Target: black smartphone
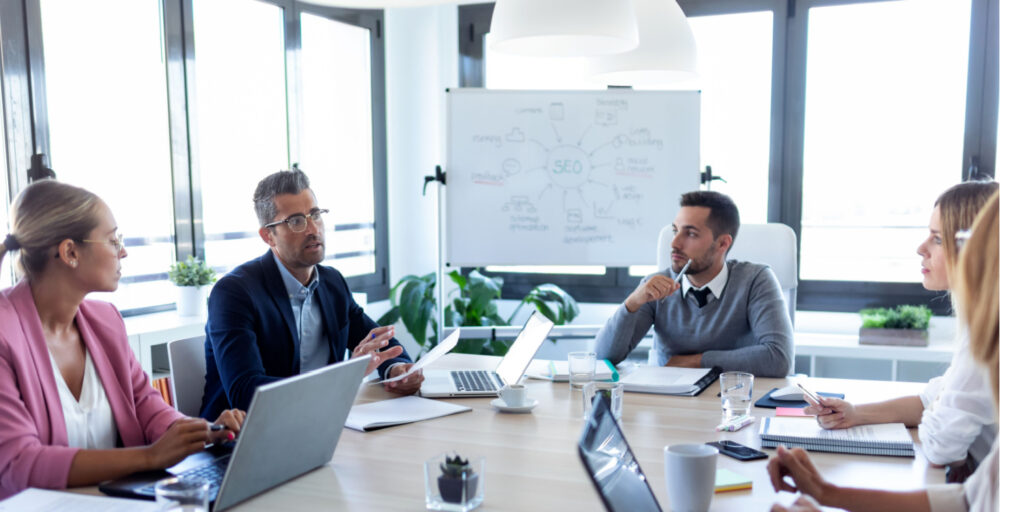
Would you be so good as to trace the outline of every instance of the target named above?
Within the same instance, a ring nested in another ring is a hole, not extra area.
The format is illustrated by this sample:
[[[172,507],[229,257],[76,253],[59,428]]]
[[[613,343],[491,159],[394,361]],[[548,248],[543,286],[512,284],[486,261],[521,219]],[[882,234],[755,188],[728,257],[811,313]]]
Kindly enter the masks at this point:
[[[723,441],[705,443],[719,449],[720,453],[741,461],[745,461],[768,458],[768,454],[733,441],[725,440]]]

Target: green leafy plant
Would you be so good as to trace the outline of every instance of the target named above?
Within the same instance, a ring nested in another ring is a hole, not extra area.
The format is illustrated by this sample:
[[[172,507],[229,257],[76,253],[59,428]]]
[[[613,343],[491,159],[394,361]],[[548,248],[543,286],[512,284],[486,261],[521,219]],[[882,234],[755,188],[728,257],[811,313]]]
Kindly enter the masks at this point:
[[[868,328],[908,329],[927,330],[932,314],[931,310],[925,306],[900,305],[895,308],[880,308],[864,309],[859,312],[862,320],[862,327]]]
[[[204,261],[196,259],[190,255],[186,261],[180,261],[171,265],[169,272],[169,279],[174,285],[182,287],[201,286],[212,284],[216,279],[216,273],[212,268],[208,267]]]
[[[450,302],[444,309],[444,325],[449,326],[507,326],[524,305],[532,305],[543,315],[558,325],[569,323],[580,313],[575,298],[554,284],[542,284],[530,291],[507,319],[500,316],[496,301],[501,298],[503,280],[498,277],[489,277],[474,269],[465,276],[456,271],[447,274],[458,287],[449,292]],[[436,278],[435,272],[419,276],[409,275],[402,278],[392,289],[390,295],[391,309],[378,319],[378,323],[385,325],[401,322],[424,351],[431,349],[437,344],[436,300],[435,296]],[[484,339],[462,339],[454,351],[464,353],[492,355],[505,355],[512,340]]]

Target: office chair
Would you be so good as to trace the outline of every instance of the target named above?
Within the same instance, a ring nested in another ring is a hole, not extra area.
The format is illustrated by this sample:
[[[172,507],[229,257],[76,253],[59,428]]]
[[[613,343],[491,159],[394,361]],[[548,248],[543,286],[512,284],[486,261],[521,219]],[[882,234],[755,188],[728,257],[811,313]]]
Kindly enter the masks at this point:
[[[795,321],[795,311],[798,281],[796,237],[794,232],[788,225],[778,223],[766,224],[742,224],[731,248],[727,256],[727,260],[738,260],[769,265],[780,283],[783,296],[786,301],[791,321]],[[671,242],[673,238],[672,225],[667,225],[660,231],[657,247],[657,266],[659,270],[670,267]],[[648,364],[657,365],[657,348],[653,345],[648,357]]]
[[[169,358],[171,392],[176,409],[185,415],[195,417],[199,415],[205,384],[206,361],[205,356],[205,336],[170,341],[167,345]]]

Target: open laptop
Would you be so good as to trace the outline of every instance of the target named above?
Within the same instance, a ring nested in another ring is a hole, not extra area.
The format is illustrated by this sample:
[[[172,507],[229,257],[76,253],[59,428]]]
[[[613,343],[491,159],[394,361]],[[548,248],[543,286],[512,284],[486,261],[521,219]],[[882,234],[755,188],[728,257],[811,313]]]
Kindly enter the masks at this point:
[[[516,384],[525,372],[534,356],[553,327],[553,322],[535,311],[528,320],[516,339],[495,370],[424,370],[424,380],[420,389],[420,395],[424,397],[486,397],[497,396],[497,391],[507,384]]]
[[[661,508],[645,476],[610,410],[609,400],[596,397],[591,413],[586,419],[578,444],[579,456],[606,508],[610,512],[661,512]]]
[[[139,473],[100,485],[100,491],[110,495],[154,500],[153,487],[156,481],[173,475],[203,478],[209,481],[213,512],[219,512],[253,496],[323,465],[332,459],[347,417],[360,387],[370,356],[367,355],[258,387],[233,450],[219,445],[193,455],[165,471]]]

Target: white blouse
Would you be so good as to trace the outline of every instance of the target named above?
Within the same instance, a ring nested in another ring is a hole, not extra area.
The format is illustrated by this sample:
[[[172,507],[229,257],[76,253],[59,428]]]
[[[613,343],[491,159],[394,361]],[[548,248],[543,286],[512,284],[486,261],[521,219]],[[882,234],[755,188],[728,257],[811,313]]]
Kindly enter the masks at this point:
[[[999,445],[997,437],[990,452],[964,484],[943,484],[928,486],[926,490],[931,512],[966,512],[970,511],[999,512]]]
[[[986,457],[998,432],[996,411],[991,392],[987,370],[976,363],[969,350],[969,343],[966,335],[957,339],[958,345],[950,366],[943,376],[932,379],[920,397],[925,409],[918,430],[923,453],[932,464],[944,465],[965,459],[969,452],[978,463]]]
[[[118,433],[113,414],[107,396],[87,349],[82,387],[79,399],[76,400],[64,379],[56,362],[51,353],[50,359],[56,382],[66,425],[69,446],[84,449],[111,449],[116,447]]]

